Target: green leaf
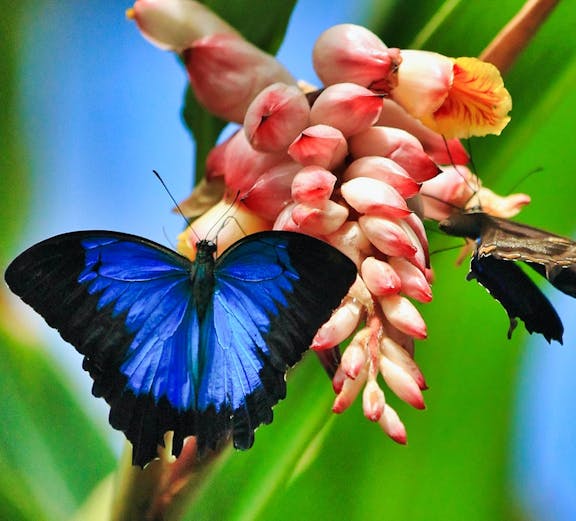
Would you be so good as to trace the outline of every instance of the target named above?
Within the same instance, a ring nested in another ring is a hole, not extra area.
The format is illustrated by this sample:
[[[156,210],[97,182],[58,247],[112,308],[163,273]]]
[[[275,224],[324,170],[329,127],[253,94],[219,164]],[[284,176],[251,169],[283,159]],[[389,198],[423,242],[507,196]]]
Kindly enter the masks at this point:
[[[0,397],[3,420],[0,424],[0,467],[7,469],[4,480],[0,480],[0,495],[11,499],[12,508],[21,510],[23,518],[36,519],[44,517],[48,519],[62,519],[70,516],[83,501],[98,481],[114,468],[114,457],[101,429],[84,412],[73,391],[64,384],[62,376],[44,350],[15,340],[12,336],[0,330],[0,343],[2,350],[0,361]],[[36,512],[29,518],[25,513]]]
[[[25,188],[26,184],[25,180],[28,174],[26,156],[22,146],[21,137],[22,133],[17,116],[17,102],[18,96],[16,79],[17,75],[17,56],[18,46],[14,44],[18,36],[18,29],[21,25],[25,8],[22,3],[0,2],[3,14],[0,23],[0,54],[2,58],[0,65],[0,83],[2,87],[2,101],[0,105],[0,134],[2,138],[0,142],[0,172],[2,172],[2,181],[0,185],[0,221],[2,225],[0,229],[0,244],[7,249],[0,249],[0,266],[4,264],[7,260],[5,253],[23,227],[23,220],[19,218],[25,209],[27,200]]]

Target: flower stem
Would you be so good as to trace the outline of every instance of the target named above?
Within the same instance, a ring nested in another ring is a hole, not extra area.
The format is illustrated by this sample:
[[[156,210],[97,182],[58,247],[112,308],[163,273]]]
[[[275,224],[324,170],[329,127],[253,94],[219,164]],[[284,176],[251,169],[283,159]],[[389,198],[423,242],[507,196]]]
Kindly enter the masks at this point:
[[[533,37],[559,2],[561,0],[528,0],[520,10],[499,33],[480,55],[481,59],[495,65],[503,75],[512,67],[518,56],[528,45]]]

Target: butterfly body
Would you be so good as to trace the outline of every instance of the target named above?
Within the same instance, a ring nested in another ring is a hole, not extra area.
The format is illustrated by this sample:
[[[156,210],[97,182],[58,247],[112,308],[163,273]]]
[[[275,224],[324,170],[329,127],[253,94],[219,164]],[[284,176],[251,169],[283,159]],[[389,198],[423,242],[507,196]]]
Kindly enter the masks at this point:
[[[173,430],[173,454],[179,455],[185,436],[196,435],[200,452],[216,447],[231,436],[237,448],[250,448],[258,425],[272,422],[272,406],[286,395],[285,371],[300,359],[316,332],[342,300],[357,273],[354,264],[337,250],[317,239],[291,232],[262,232],[241,239],[215,260],[215,243],[200,240],[194,262],[158,244],[136,236],[109,231],[86,231],[59,235],[35,245],[15,259],[4,274],[9,287],[35,310],[84,356],[83,368],[94,378],[93,395],[105,398],[110,405],[110,425],[124,432],[134,447],[133,462],[142,466],[155,457],[165,431]]]
[[[519,261],[523,262],[548,279],[554,286],[570,296],[576,297],[576,243],[567,238],[533,227],[505,219],[491,216],[483,212],[457,213],[439,223],[439,228],[446,233],[475,240],[476,245],[468,278],[474,278],[490,292],[501,303],[508,313],[511,323],[509,338],[516,324],[516,317],[521,318],[524,322],[528,331],[542,333],[548,341],[553,339],[562,342],[563,327],[559,317],[551,304],[532,281],[514,262]]]

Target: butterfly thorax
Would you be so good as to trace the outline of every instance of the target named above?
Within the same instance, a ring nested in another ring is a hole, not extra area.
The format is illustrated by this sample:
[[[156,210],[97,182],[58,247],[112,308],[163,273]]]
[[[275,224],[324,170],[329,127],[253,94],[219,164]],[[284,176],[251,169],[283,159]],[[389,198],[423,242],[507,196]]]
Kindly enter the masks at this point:
[[[200,322],[203,318],[214,289],[214,270],[216,246],[214,242],[207,240],[201,240],[196,244],[197,254],[191,270],[192,293],[196,304]]]
[[[489,227],[493,218],[484,212],[473,212],[463,213],[457,213],[440,222],[439,225],[440,230],[450,235],[461,237],[466,237],[475,240],[480,237],[488,225]]]

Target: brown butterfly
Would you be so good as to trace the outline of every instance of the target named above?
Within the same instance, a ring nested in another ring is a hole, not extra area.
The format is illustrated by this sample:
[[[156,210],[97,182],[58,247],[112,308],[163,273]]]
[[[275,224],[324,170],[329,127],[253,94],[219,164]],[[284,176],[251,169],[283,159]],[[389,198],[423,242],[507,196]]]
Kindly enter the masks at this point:
[[[510,319],[509,338],[517,324],[517,318],[523,320],[528,331],[542,334],[548,341],[555,340],[562,344],[563,325],[552,305],[532,281],[513,261],[522,261],[550,281],[556,288],[572,297],[576,297],[576,242],[543,230],[502,218],[494,217],[480,211],[466,213],[457,213],[439,223],[439,229],[450,235],[469,238],[476,241],[476,245],[467,279],[475,279],[483,286],[503,305]]]

